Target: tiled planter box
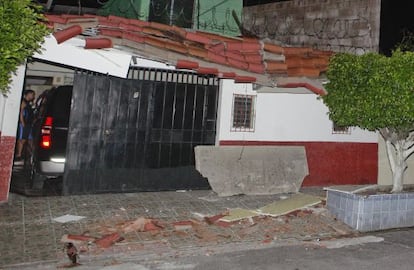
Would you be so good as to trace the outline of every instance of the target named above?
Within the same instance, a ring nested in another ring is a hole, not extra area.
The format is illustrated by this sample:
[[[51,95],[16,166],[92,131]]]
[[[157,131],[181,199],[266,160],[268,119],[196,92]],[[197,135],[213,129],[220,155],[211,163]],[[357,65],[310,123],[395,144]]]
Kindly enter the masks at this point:
[[[327,187],[327,206],[330,212],[340,220],[356,230],[363,231],[373,231],[393,228],[408,227],[414,226],[414,193],[394,194],[383,194],[364,196],[345,191],[331,189]]]

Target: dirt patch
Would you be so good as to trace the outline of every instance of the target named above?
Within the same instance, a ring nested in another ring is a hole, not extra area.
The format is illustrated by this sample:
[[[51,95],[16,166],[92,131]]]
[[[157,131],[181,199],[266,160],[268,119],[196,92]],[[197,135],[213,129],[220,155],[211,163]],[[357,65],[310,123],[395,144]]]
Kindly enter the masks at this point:
[[[373,189],[365,190],[358,192],[354,193],[357,195],[366,196],[376,195],[389,194],[393,194],[395,193],[391,193],[392,187],[390,186],[378,186],[377,188]],[[403,194],[410,193],[414,193],[414,186],[412,185],[406,185],[408,186],[404,186],[404,188],[402,192],[399,192]]]

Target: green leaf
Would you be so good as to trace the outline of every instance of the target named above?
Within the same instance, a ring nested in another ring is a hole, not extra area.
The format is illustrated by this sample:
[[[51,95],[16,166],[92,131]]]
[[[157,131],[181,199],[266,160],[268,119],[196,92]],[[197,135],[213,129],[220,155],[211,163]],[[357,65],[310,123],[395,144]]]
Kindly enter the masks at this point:
[[[339,125],[348,126],[356,126],[372,131],[387,127],[399,130],[408,130],[414,128],[414,52],[407,52],[395,51],[390,58],[376,53],[370,53],[359,56],[348,54],[337,54],[331,60],[327,74],[329,82],[326,86],[328,93],[322,99],[329,109],[329,115],[332,121]]]
[[[18,66],[40,49],[41,45],[45,36],[51,31],[41,22],[45,18],[39,13],[40,7],[35,5],[29,0],[0,0],[0,16],[1,20],[0,27],[0,93],[7,93],[12,74],[16,71]]]

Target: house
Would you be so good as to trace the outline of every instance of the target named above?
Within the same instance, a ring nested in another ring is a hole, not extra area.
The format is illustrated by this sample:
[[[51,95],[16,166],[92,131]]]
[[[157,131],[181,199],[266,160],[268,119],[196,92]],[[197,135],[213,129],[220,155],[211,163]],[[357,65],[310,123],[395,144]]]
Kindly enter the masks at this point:
[[[85,128],[89,132],[98,122],[91,118],[94,113],[93,99],[88,102],[87,92],[94,97],[111,92],[105,113],[117,117],[118,108],[126,108],[145,113],[146,118],[142,119],[142,128],[138,124],[132,139],[128,135],[131,130],[119,123],[141,120],[124,118],[120,121],[104,122],[114,127],[103,130],[111,155],[101,166],[91,168],[90,159],[84,157],[81,152],[88,152],[88,145],[78,143],[67,155],[67,178],[78,180],[67,183],[66,194],[93,192],[124,191],[161,189],[203,187],[201,176],[194,171],[193,147],[200,144],[221,145],[301,145],[306,147],[309,170],[304,185],[349,184],[376,183],[378,156],[377,134],[354,128],[337,127],[328,119],[327,109],[317,97],[325,93],[323,74],[326,70],[332,52],[317,50],[307,47],[285,47],[252,38],[234,38],[157,23],[111,16],[105,17],[93,15],[48,15],[48,26],[54,30],[53,36],[46,37],[43,51],[34,56],[34,60],[79,70],[75,73],[73,105],[78,117],[71,115],[71,119],[82,119],[79,128]],[[9,137],[13,138],[13,126],[17,121],[18,108],[9,98],[4,101],[10,108],[10,113],[2,115],[3,125],[10,126]],[[15,77],[12,94],[17,96],[23,85],[25,67]],[[9,186],[10,163],[4,163],[0,182],[5,187]],[[13,152],[11,143],[7,160],[11,161]],[[147,154],[137,158],[137,153],[142,150]],[[74,130],[73,136],[79,143],[85,137],[77,138]],[[85,112],[85,106],[91,106],[89,112]],[[7,198],[7,193],[3,192],[2,199]]]

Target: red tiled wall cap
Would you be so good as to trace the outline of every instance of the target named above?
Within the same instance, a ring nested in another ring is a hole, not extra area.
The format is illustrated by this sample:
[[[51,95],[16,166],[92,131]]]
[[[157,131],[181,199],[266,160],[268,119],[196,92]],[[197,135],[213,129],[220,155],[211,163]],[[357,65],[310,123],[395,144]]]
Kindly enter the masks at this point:
[[[176,64],[176,69],[194,69],[194,70],[199,68],[199,64],[196,62],[184,60],[178,60]]]
[[[285,88],[297,88],[301,87],[309,89],[309,90],[318,95],[320,95],[322,96],[326,94],[325,90],[317,87],[308,83],[299,82],[297,83],[289,83],[278,85],[278,87]]]
[[[222,72],[218,74],[219,77],[225,79],[233,79],[238,75],[234,72]]]
[[[236,76],[234,79],[235,83],[252,83],[256,82],[257,79],[255,77],[247,76]]]
[[[197,70],[197,73],[201,74],[214,75],[218,75],[219,72],[217,68],[201,67],[200,66]]]

